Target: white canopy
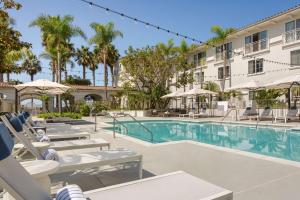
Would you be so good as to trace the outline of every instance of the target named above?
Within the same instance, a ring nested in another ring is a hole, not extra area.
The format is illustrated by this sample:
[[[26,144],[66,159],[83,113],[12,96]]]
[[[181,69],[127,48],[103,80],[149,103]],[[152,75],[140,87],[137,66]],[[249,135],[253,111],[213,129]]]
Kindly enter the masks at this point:
[[[162,98],[171,98],[178,97],[183,93],[181,92],[176,91],[171,93],[170,93],[161,97]]]
[[[181,94],[183,96],[189,96],[204,95],[209,95],[207,94],[215,95],[218,93],[214,92],[211,91],[198,88],[194,88],[190,90]]]
[[[298,85],[296,84],[300,85],[300,74],[294,74],[296,75],[291,75],[280,79],[264,85],[266,87],[264,88],[270,89],[270,88],[274,89],[289,88],[293,85]]]
[[[35,81],[17,85],[15,87],[18,91],[19,92],[37,93],[41,92],[51,94],[62,94],[66,92],[66,91],[70,89],[70,87],[54,82],[52,82],[46,79],[40,79]]]
[[[250,90],[257,89],[263,87],[263,86],[260,82],[253,80],[252,80],[248,82],[244,82],[240,84],[234,86],[227,89],[226,90],[226,91],[235,90]]]

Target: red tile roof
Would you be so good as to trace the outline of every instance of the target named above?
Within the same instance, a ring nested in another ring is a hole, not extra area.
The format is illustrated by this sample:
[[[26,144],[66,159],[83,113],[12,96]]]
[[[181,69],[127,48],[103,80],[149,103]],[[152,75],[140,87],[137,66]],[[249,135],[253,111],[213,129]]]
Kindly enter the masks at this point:
[[[104,86],[95,86],[79,85],[67,85],[75,89],[80,90],[103,90],[104,92],[105,88]],[[119,87],[115,87],[109,86],[107,88],[108,91],[118,91],[123,89]]]
[[[13,84],[5,82],[0,82],[0,88],[12,88],[15,86]]]

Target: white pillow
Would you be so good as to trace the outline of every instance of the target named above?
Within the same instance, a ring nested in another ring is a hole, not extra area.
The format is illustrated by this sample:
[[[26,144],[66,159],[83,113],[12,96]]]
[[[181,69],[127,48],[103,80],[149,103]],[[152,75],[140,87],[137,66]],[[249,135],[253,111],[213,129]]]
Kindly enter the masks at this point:
[[[39,142],[50,142],[50,138],[46,135],[40,135],[36,137]]]
[[[45,161],[46,160],[50,160],[59,161],[59,157],[57,153],[54,149],[48,149],[44,151],[42,155]]]
[[[56,200],[86,200],[81,189],[78,185],[69,185],[65,187],[64,187],[59,190],[58,191],[56,195]]]

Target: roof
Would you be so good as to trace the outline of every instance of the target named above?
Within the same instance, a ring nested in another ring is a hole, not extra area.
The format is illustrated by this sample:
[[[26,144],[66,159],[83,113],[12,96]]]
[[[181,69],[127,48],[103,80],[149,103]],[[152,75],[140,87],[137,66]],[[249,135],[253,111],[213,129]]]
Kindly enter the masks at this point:
[[[105,86],[96,86],[80,85],[67,85],[74,89],[79,90],[103,90],[103,91],[105,90]],[[112,91],[117,91],[122,90],[120,89],[122,88],[118,87],[107,86],[107,90]]]
[[[13,84],[5,82],[0,82],[0,88],[12,88],[15,86]]]

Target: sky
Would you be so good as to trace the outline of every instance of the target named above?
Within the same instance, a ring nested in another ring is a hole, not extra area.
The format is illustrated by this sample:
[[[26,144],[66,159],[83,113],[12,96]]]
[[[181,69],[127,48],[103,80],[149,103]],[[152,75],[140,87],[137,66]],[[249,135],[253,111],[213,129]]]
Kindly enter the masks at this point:
[[[300,4],[300,0],[213,0],[90,0],[101,5],[140,19],[180,33],[188,35],[199,40],[204,41],[214,36],[209,29],[214,25],[219,25],[225,28],[231,27],[238,28],[245,26],[258,20],[294,6]],[[10,11],[11,17],[16,20],[15,28],[22,33],[22,40],[32,43],[32,50],[38,56],[45,50],[41,44],[41,34],[38,28],[28,26],[31,22],[41,14],[58,15],[70,15],[74,16],[74,25],[79,26],[86,34],[89,38],[93,36],[93,32],[89,26],[93,22],[101,23],[105,24],[111,21],[115,24],[115,28],[119,30],[123,33],[124,37],[116,39],[114,42],[120,53],[123,56],[130,45],[137,49],[149,45],[154,45],[160,42],[166,42],[172,38],[177,45],[182,39],[164,32],[146,26],[107,12],[95,7],[91,7],[79,0],[16,0],[23,5],[22,9],[18,11]],[[35,76],[35,79],[44,78],[51,79],[51,74],[48,61],[41,59],[43,68],[43,72]],[[96,72],[96,85],[103,85],[103,66]],[[77,49],[82,45],[88,46],[90,44],[81,38],[71,39]],[[29,75],[21,74],[19,75],[13,75],[11,79],[17,79],[24,82],[30,81]],[[74,69],[69,69],[69,74],[74,75],[81,75],[81,66],[76,65]],[[91,74],[89,70],[86,77],[91,79]]]

